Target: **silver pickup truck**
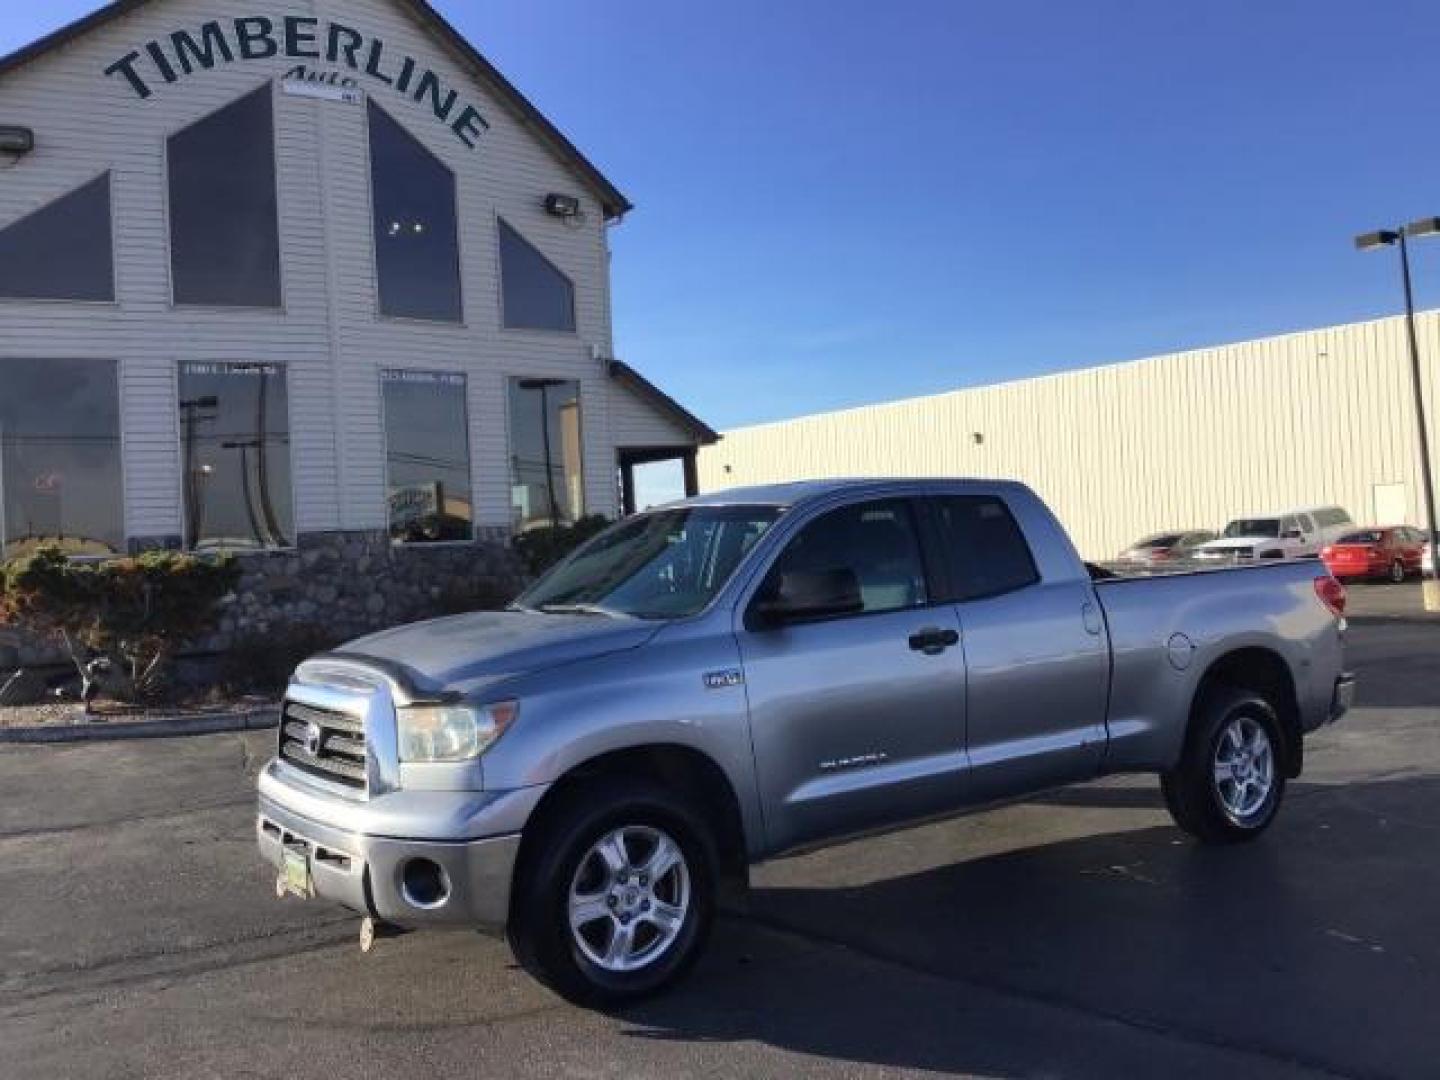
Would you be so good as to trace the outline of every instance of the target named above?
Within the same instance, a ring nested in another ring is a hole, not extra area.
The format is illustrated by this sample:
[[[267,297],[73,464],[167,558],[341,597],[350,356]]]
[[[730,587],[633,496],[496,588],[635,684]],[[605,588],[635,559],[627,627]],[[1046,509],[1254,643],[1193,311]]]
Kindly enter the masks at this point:
[[[750,864],[847,838],[984,807],[1112,773],[1156,772],[1176,824],[1207,844],[1252,840],[1275,819],[1287,780],[1301,774],[1304,735],[1344,714],[1354,687],[1342,664],[1344,589],[1315,561],[1115,579],[1083,564],[1057,520],[1026,486],[998,481],[821,481],[732,491],[653,510],[615,525],[545,576],[505,612],[450,617],[379,633],[301,665],[286,694],[276,756],[259,777],[258,843],[282,893],[333,900],[365,916],[364,929],[458,927],[504,930],[523,965],[572,1001],[612,1004],[657,991],[679,977],[700,953],[720,898],[743,894]]]

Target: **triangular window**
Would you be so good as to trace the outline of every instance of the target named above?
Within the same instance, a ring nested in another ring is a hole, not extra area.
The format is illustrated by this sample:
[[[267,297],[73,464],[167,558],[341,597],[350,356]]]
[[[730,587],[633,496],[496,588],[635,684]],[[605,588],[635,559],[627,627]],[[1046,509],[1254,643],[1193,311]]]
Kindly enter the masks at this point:
[[[110,189],[110,176],[108,172],[0,230],[0,298],[36,300],[114,301],[114,276]]]
[[[573,332],[576,328],[574,286],[569,278],[507,222],[500,218],[499,229],[504,317],[504,325],[508,328],[534,329]]]

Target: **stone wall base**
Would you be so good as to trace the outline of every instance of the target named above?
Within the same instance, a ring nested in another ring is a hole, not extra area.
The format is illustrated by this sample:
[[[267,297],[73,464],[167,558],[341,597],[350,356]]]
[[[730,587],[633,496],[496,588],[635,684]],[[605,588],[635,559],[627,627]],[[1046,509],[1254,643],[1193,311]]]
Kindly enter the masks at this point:
[[[509,531],[496,528],[471,543],[395,546],[383,530],[302,534],[293,551],[236,555],[243,574],[233,596],[222,606],[215,633],[194,645],[194,652],[222,652],[241,641],[275,635],[293,629],[315,630],[338,642],[388,627],[481,606],[499,606],[519,593],[527,580],[524,567],[509,545]],[[14,631],[0,629],[0,673],[20,668],[67,664],[66,655],[47,644],[23,638]],[[153,541],[137,540],[137,551],[167,547],[162,537]]]

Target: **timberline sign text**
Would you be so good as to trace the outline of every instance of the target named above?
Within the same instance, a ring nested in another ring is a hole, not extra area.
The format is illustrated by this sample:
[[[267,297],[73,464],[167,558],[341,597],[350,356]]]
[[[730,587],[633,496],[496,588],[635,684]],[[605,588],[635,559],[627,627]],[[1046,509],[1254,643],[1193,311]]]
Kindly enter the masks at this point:
[[[414,58],[388,51],[383,41],[346,25],[304,16],[288,16],[278,20],[261,15],[204,23],[197,31],[177,30],[126,54],[103,70],[107,76],[123,79],[141,100],[153,97],[155,85],[174,84],[187,75],[239,61],[258,61],[286,58],[299,61],[319,61],[360,73],[393,88],[395,92],[428,107],[438,121],[447,125],[467,147],[476,148],[481,132],[490,126],[476,107],[460,101],[460,92]]]

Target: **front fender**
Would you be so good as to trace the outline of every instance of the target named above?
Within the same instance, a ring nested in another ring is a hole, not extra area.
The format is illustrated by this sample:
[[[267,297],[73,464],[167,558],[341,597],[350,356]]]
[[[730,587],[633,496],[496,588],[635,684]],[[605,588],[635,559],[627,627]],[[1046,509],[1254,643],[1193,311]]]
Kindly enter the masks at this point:
[[[603,755],[651,746],[679,746],[701,753],[717,765],[734,790],[750,852],[763,848],[764,829],[756,785],[744,680],[706,678],[742,671],[738,646],[730,630],[711,631],[702,623],[677,623],[664,629],[642,648],[583,661],[506,683],[505,693],[520,700],[520,719],[483,759],[486,790],[505,790],[553,784],[577,768]]]

